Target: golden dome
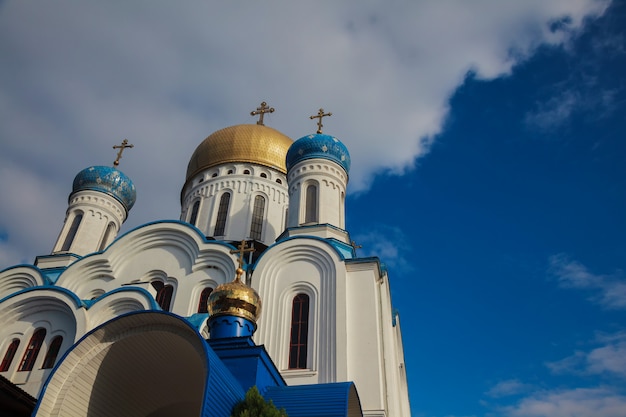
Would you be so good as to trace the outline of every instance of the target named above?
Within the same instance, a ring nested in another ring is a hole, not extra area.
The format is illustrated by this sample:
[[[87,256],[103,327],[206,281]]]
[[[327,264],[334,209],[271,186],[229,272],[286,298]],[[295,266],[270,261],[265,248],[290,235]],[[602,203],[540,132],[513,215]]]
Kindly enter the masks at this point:
[[[244,124],[229,127],[216,131],[205,139],[195,150],[188,165],[186,179],[188,181],[199,172],[219,164],[231,162],[243,162],[254,163],[270,167],[286,173],[286,164],[285,160],[287,152],[293,141],[287,136],[276,130],[263,125],[253,124]]]
[[[252,288],[243,283],[239,278],[241,269],[238,269],[238,274],[236,279],[231,282],[219,285],[210,295],[207,303],[209,316],[211,317],[223,315],[237,316],[252,321],[254,324],[260,316],[261,310],[261,299],[257,292]]]

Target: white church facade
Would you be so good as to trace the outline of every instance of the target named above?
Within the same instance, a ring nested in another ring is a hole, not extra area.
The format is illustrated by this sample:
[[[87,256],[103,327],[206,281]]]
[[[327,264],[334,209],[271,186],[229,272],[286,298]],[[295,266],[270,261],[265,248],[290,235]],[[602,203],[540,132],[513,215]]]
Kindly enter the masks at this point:
[[[91,166],[79,172],[73,183],[63,226],[50,254],[38,256],[33,265],[16,265],[0,272],[0,375],[37,400],[32,416],[81,416],[130,415],[159,417],[168,415],[228,417],[230,408],[254,384],[262,395],[285,409],[290,416],[324,415],[410,417],[409,401],[400,323],[392,306],[388,273],[377,257],[358,257],[345,225],[345,200],[350,168],[350,154],[341,140],[321,132],[321,109],[317,132],[295,140],[263,124],[264,102],[259,109],[260,122],[227,127],[207,136],[191,156],[181,194],[180,220],[155,221],[118,235],[137,197],[132,180],[117,168],[121,152],[129,145],[124,141],[113,167]]]

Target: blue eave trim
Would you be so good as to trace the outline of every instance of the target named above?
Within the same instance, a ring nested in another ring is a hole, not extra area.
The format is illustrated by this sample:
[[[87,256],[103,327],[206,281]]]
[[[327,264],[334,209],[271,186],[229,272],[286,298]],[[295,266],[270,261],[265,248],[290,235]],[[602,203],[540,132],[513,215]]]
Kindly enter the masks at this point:
[[[70,297],[70,298],[74,303],[76,308],[86,307],[81,299],[73,292],[63,287],[59,287],[52,285],[43,285],[45,286],[40,286],[23,289],[13,293],[1,299],[0,300],[0,304],[14,297],[25,293],[46,290],[50,290],[62,293]]]
[[[47,284],[51,283],[50,279],[47,276],[45,272],[46,270],[40,268],[32,264],[17,264],[19,265],[14,265],[6,268],[0,271],[0,274],[7,272],[5,271],[9,271],[12,269],[23,268],[32,269],[35,273],[41,277],[43,281]]]
[[[285,238],[270,245],[257,259],[253,266],[254,269],[258,263],[271,249],[280,244],[291,240],[300,239],[316,240],[325,244],[331,247],[333,251],[337,254],[341,261],[345,261],[349,259],[345,257],[343,253],[333,244],[336,243],[341,243],[335,239],[324,238],[316,236],[306,235],[298,235]]]

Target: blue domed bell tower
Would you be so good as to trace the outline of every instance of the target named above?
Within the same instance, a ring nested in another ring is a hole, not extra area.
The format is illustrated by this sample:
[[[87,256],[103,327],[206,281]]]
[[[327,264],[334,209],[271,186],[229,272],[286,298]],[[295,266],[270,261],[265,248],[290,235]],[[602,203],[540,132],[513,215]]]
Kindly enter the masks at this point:
[[[104,250],[108,244],[114,240],[127,217],[136,200],[136,190],[133,181],[117,168],[124,149],[134,147],[125,139],[122,144],[112,147],[119,150],[113,167],[105,166],[92,166],[82,170],[76,176],[73,182],[73,187],[68,199],[68,206],[64,225],[53,249],[52,255],[73,255],[84,256],[91,253]]]
[[[286,158],[287,175],[289,186],[289,212],[287,224],[288,228],[322,225],[345,230],[345,198],[351,159],[346,146],[336,137],[322,133],[321,117],[332,115],[320,109],[318,115],[310,117],[319,119],[317,132],[303,137],[294,142],[288,151]]]

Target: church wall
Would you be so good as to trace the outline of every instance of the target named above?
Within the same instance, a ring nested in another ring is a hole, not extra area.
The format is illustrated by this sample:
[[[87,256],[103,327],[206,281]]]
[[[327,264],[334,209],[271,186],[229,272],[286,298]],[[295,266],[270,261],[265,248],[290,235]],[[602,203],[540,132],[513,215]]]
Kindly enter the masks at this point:
[[[288,384],[293,385],[316,383],[336,382],[345,375],[345,362],[338,359],[338,351],[343,359],[342,351],[346,344],[345,315],[343,297],[345,290],[345,269],[339,256],[331,246],[321,239],[305,238],[294,238],[279,243],[272,247],[260,258],[252,276],[252,285],[259,293],[264,305],[255,339],[258,344],[264,344]],[[293,298],[298,293],[309,295],[310,303],[306,369],[288,369],[290,324]]]
[[[70,230],[73,219],[78,214],[82,214],[82,219],[68,251],[82,256],[99,250],[110,222],[115,225],[112,235],[108,237],[108,241],[115,237],[126,216],[126,212],[122,204],[114,198],[101,192],[86,190],[72,194],[66,216],[66,221],[52,252],[60,252]]]
[[[349,272],[347,298],[348,311],[347,326],[348,332],[347,339],[348,343],[347,354],[348,372],[347,379],[355,382],[366,415],[380,415],[379,411],[387,408],[385,393],[385,360],[382,336],[382,312],[383,308],[380,289],[380,278],[378,274],[378,265],[374,261],[366,263],[351,263],[348,267]]]
[[[84,333],[87,323],[84,309],[77,304],[77,300],[61,290],[44,288],[38,288],[19,293],[14,296],[4,300],[0,306],[0,323],[4,323],[0,329],[0,350],[3,356],[9,343],[15,338],[21,341],[9,369],[1,374],[18,385],[32,396],[37,397],[41,387],[50,373],[52,369],[42,369],[44,360],[52,339],[57,336],[63,336],[63,341],[57,359]],[[41,328],[45,329],[45,337],[31,371],[20,371],[19,368],[27,347],[35,331]]]
[[[264,224],[261,241],[267,245],[272,244],[283,229],[285,224],[284,213],[288,203],[286,179],[285,175],[276,170],[255,164],[243,163],[229,163],[208,169],[197,175],[184,193],[181,212],[181,220],[190,221],[191,209],[195,201],[200,201],[200,207],[195,225],[207,236],[214,236],[216,222],[220,199],[224,193],[231,193],[227,222],[224,235],[215,237],[229,241],[249,240],[254,199],[257,194],[265,198]]]
[[[306,187],[311,184],[317,185],[318,189],[317,201],[318,205],[318,220],[314,223],[323,224],[327,223],[343,229],[345,225],[344,214],[345,210],[344,203],[344,198],[347,182],[347,174],[336,163],[323,159],[308,159],[300,162],[290,169],[289,176],[290,213],[288,223],[289,227],[295,227],[306,223]]]

